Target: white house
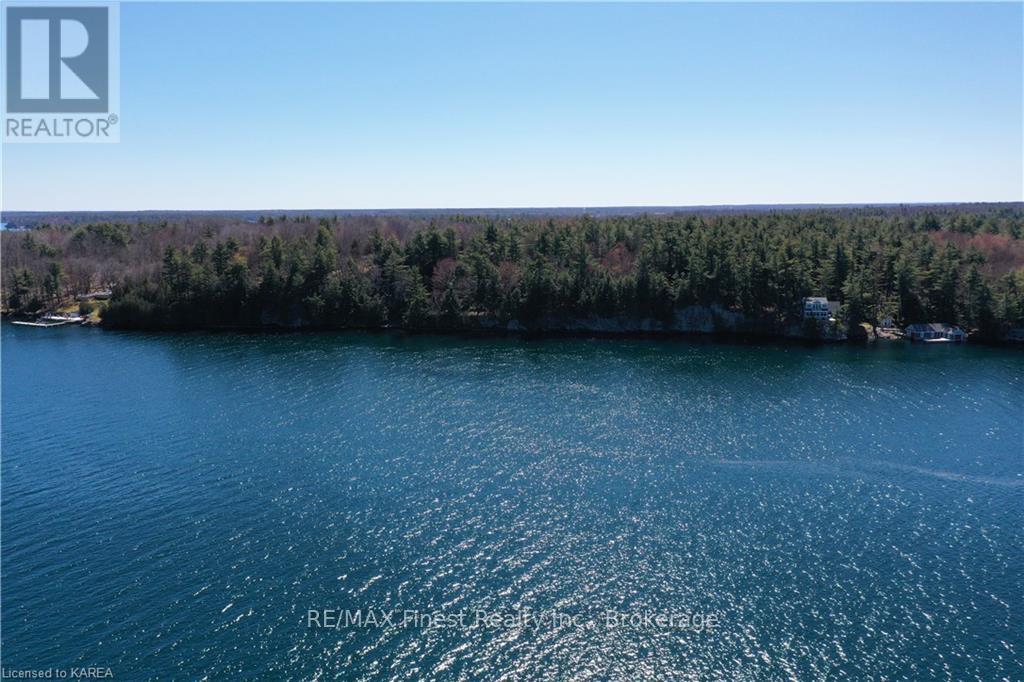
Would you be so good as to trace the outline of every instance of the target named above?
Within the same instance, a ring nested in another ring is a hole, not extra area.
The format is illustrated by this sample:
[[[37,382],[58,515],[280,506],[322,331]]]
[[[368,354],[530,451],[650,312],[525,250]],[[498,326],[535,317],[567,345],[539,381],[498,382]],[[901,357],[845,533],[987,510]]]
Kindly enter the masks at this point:
[[[944,323],[917,323],[906,326],[906,335],[913,341],[943,340],[957,342],[961,342],[966,341],[966,334],[962,329],[957,326],[951,325]]]
[[[821,320],[829,320],[833,318],[838,311],[839,303],[835,301],[828,301],[826,297],[808,297],[804,299],[804,310],[803,315],[804,319],[811,318]]]

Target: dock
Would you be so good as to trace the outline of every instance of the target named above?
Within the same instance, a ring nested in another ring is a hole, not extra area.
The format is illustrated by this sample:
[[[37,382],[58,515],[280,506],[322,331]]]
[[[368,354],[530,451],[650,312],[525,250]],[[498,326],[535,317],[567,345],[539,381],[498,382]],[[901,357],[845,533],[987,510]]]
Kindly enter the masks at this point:
[[[11,321],[11,324],[15,325],[35,327],[51,327],[62,326],[69,323],[68,319],[63,321],[41,322],[17,321]]]

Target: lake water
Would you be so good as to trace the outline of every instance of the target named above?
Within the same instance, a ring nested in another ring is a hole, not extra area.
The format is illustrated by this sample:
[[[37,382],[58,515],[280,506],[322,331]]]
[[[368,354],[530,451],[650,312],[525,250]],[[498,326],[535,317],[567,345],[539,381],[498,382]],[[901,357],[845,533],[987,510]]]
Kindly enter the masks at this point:
[[[2,334],[2,652],[5,669],[109,666],[117,679],[412,679],[633,678],[813,679],[822,677],[995,680],[1024,678],[1024,353],[989,348],[892,345],[877,348],[725,345],[693,341],[469,339],[352,334],[240,335],[119,333],[85,328],[25,329],[4,324]],[[396,610],[392,622],[336,628],[310,626],[309,610]],[[402,621],[404,611],[464,618],[463,627]],[[610,621],[608,614],[670,614],[672,623]],[[718,622],[700,630],[697,616]]]

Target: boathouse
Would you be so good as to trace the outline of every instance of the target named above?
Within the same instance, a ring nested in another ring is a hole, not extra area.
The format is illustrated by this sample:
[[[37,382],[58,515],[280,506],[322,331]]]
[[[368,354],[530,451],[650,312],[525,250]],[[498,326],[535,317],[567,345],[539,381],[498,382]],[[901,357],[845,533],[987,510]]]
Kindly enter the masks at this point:
[[[943,340],[955,342],[962,342],[966,340],[966,334],[962,329],[957,326],[951,325],[944,323],[917,323],[906,326],[906,335],[913,341],[920,341]]]

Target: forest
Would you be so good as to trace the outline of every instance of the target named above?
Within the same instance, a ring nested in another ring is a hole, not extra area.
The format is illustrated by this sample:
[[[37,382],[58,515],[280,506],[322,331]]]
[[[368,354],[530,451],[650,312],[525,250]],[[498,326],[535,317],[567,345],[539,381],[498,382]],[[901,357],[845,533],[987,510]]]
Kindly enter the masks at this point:
[[[765,330],[801,322],[803,297],[820,295],[841,302],[838,324],[851,328],[890,317],[900,324],[937,321],[959,324],[978,338],[996,340],[1024,324],[1024,205],[1017,203],[863,208],[837,208],[618,215],[323,215],[316,217],[293,212],[244,220],[228,216],[185,214],[175,219],[40,223],[29,229],[2,232],[3,263],[2,298],[8,314],[31,314],[54,307],[96,288],[112,288],[113,297],[102,311],[102,324],[114,328],[175,329],[294,327],[325,328],[390,328],[451,331],[489,328],[558,329],[561,320],[583,317],[667,321],[686,306],[717,306],[763,323]]]

